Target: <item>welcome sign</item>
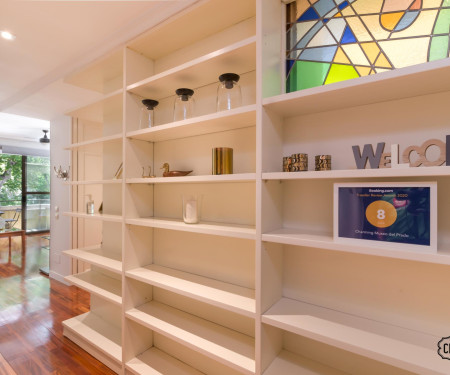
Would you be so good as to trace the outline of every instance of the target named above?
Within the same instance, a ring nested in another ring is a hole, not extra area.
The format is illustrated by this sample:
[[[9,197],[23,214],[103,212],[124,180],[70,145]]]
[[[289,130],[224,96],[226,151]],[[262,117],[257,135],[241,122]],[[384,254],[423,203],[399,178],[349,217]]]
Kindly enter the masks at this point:
[[[437,190],[436,183],[386,183],[334,184],[334,240],[341,242],[358,242],[373,246],[409,249],[417,249],[437,251],[437,199],[436,194]]]

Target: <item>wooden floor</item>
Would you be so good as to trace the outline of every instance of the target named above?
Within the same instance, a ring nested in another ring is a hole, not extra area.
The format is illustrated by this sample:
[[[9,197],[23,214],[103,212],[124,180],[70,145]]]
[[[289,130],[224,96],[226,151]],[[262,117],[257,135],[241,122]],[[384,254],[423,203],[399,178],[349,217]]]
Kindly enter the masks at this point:
[[[16,375],[74,374],[78,375],[89,374],[115,374],[112,371],[62,335],[62,321],[85,312],[89,310],[89,294],[73,286],[69,287],[61,283],[46,277],[39,273],[39,268],[48,264],[48,251],[40,248],[49,242],[37,236],[27,236],[26,258],[22,259],[20,248],[20,237],[13,238],[13,250],[10,262],[8,258],[8,238],[0,239],[0,375]]]

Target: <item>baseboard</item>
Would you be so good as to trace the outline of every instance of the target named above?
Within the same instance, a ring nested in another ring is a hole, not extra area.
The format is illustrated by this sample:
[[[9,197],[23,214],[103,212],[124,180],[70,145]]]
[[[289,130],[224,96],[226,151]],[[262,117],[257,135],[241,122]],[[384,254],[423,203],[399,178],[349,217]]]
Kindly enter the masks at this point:
[[[64,276],[59,274],[55,272],[50,270],[49,277],[58,281],[66,285],[70,285],[64,278]]]

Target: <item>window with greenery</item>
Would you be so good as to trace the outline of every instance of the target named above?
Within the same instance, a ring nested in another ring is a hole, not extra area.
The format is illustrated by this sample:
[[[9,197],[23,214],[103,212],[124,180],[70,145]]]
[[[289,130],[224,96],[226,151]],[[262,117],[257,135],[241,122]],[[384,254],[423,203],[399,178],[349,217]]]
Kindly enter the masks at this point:
[[[0,206],[12,206],[21,204],[22,188],[22,156],[18,155],[0,154]]]

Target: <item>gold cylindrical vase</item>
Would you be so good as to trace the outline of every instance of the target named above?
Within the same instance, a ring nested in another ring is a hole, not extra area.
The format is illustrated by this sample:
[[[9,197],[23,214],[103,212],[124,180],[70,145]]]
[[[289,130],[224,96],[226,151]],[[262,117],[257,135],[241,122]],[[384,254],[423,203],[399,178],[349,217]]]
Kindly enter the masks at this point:
[[[230,174],[234,173],[233,172],[233,148],[225,147],[212,148],[212,175]]]

